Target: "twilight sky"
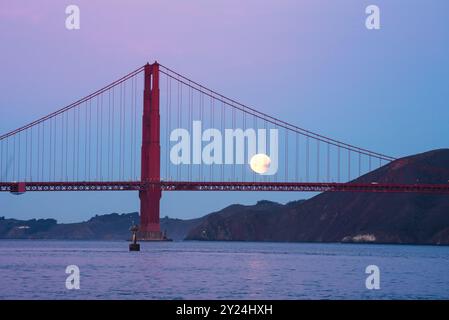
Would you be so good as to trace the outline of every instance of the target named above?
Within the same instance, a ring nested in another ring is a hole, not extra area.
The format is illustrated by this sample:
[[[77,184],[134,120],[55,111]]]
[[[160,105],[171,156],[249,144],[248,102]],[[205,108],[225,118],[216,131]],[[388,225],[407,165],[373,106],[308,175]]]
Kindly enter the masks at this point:
[[[447,146],[449,141],[449,2],[445,0],[289,0],[215,0],[105,1],[16,0],[0,2],[0,133],[5,133],[67,104],[148,61],[156,60],[216,90],[267,113],[314,131],[356,145],[397,157]],[[0,193],[0,215],[19,219],[51,217],[64,222],[86,220],[95,214],[138,211],[138,193],[117,193],[30,193],[20,196]],[[312,196],[308,194],[285,193],[164,193],[160,215],[180,218],[197,217],[233,203],[251,204],[262,198],[283,202]],[[70,4],[79,5],[81,12],[81,30],[70,31],[65,28],[65,7]],[[365,8],[371,4],[379,5],[381,12],[381,30],[365,29]]]

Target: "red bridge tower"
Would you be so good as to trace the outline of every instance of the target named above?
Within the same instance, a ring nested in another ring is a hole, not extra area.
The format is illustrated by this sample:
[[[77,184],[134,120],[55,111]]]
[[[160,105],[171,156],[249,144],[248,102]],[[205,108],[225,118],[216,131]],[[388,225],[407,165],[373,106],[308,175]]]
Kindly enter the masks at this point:
[[[141,182],[160,182],[160,124],[159,101],[159,64],[156,62],[151,65],[147,63],[144,69],[143,119],[142,128],[141,169]],[[159,221],[161,190],[159,186],[143,190],[139,192],[140,204],[140,229],[139,238],[142,240],[165,240],[160,228],[160,219]]]

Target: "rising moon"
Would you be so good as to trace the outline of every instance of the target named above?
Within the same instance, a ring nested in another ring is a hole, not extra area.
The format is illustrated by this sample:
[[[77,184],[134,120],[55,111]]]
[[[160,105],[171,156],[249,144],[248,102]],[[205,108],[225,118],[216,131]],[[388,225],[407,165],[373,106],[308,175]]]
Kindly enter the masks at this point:
[[[268,171],[271,161],[270,157],[269,157],[265,154],[255,154],[250,160],[250,166],[253,171],[259,174],[262,174]]]

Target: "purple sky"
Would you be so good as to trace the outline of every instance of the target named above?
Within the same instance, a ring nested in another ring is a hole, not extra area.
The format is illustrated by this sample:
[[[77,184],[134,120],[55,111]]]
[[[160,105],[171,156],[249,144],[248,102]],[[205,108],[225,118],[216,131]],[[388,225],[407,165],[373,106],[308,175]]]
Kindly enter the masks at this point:
[[[232,0],[132,1],[19,1],[0,2],[0,133],[5,133],[67,104],[148,61],[156,60],[235,99],[303,127],[347,142],[397,157],[448,146],[449,92],[449,2],[442,0],[413,1],[383,0],[236,1]],[[18,197],[0,193],[0,215],[21,218],[53,217],[63,221],[78,221],[99,213],[136,211],[139,207],[136,193],[94,193],[90,194],[28,194]],[[260,199],[271,199],[283,202],[310,196],[305,194],[234,193],[200,194],[164,194],[161,214],[181,218],[199,216],[234,202],[253,203]],[[381,8],[381,30],[371,32],[365,28],[365,7],[374,3]],[[81,29],[76,31],[65,30],[65,6],[76,3],[81,9]]]

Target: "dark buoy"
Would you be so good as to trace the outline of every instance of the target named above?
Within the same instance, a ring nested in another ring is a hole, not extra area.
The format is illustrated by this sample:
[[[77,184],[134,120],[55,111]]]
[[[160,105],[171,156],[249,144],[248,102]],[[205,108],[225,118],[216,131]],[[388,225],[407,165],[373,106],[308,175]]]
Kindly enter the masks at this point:
[[[137,235],[136,235],[138,231],[138,226],[133,223],[133,224],[130,229],[130,230],[132,233],[132,242],[133,243],[129,244],[129,251],[140,251],[140,244],[137,243]]]

